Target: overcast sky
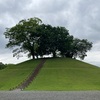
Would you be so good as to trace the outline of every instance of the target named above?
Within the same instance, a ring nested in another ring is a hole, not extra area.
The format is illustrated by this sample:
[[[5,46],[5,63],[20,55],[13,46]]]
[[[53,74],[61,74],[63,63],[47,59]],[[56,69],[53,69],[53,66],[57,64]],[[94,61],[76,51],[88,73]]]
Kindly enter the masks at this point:
[[[0,62],[7,63],[17,63],[25,60],[28,58],[25,56],[23,57],[18,60],[16,59],[18,58],[13,58],[12,50],[6,49],[5,50],[5,46],[7,42],[3,34],[5,32],[5,28],[9,28],[13,26],[19,22],[20,20],[29,18],[33,17],[37,17],[41,19],[45,24],[49,24],[57,26],[63,26],[67,28],[72,36],[82,39],[87,39],[92,42],[93,42],[93,46],[92,50],[87,53],[88,56],[86,57],[84,61],[85,61],[92,64],[100,66],[100,25],[100,0],[0,0]]]

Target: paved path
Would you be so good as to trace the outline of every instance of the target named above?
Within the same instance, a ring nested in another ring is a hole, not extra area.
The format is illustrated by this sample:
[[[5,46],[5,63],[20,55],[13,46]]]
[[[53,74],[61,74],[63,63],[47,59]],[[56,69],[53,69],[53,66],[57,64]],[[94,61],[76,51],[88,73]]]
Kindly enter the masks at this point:
[[[7,91],[9,92],[1,91],[0,94],[0,100],[100,100],[100,91],[76,91],[70,92],[72,91],[66,92],[60,91],[56,92],[58,91],[50,91],[52,92],[46,91],[40,91],[42,92],[36,91],[21,91],[18,90],[14,91]]]
[[[30,76],[27,78],[21,83],[17,86],[9,90],[17,90],[15,89],[19,90],[17,89],[21,90],[25,89],[34,79],[38,74],[41,69],[46,61],[46,59],[42,59],[40,63],[36,66],[36,69],[34,69]]]

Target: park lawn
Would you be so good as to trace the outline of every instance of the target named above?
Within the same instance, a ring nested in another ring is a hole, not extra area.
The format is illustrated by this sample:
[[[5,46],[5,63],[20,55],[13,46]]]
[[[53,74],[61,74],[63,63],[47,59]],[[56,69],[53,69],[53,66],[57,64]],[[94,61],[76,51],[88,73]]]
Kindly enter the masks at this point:
[[[8,90],[18,85],[19,84],[29,76],[34,69],[38,64],[40,61],[41,60],[30,60],[16,65],[9,66],[6,68],[2,70],[0,70],[0,90]]]
[[[47,60],[37,77],[35,79],[25,90],[36,90],[39,91],[37,90],[45,91],[43,90],[50,91],[48,90],[53,91],[65,91],[82,90],[100,90],[100,68],[97,67],[80,61],[74,59],[64,58],[58,58],[54,59],[47,59]]]

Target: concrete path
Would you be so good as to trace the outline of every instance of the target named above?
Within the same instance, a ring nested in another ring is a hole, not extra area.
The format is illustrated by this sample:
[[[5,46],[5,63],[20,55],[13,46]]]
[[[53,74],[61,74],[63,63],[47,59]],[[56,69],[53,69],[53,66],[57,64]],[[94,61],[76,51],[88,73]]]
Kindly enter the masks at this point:
[[[5,91],[0,91],[0,100],[100,100],[100,91],[76,91],[70,92],[72,91],[67,92],[63,91],[49,91],[51,92],[47,91],[21,91],[17,90],[19,91],[7,91],[9,92]]]

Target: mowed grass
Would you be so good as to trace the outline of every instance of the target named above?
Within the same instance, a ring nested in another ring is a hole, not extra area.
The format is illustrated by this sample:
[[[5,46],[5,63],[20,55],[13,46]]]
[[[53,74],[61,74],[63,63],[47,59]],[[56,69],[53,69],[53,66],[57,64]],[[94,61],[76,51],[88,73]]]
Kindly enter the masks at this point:
[[[61,91],[65,91],[82,90],[100,90],[100,68],[94,66],[77,60],[66,58],[57,58],[55,59],[47,59],[47,60],[40,72],[33,82],[25,89],[28,90],[44,90],[49,91],[47,90],[53,91],[57,91],[57,90]]]
[[[41,60],[30,60],[16,65],[9,66],[6,68],[2,70],[0,70],[0,90],[9,90],[9,89],[14,87],[21,83],[23,80],[27,78],[38,64],[40,61]]]

